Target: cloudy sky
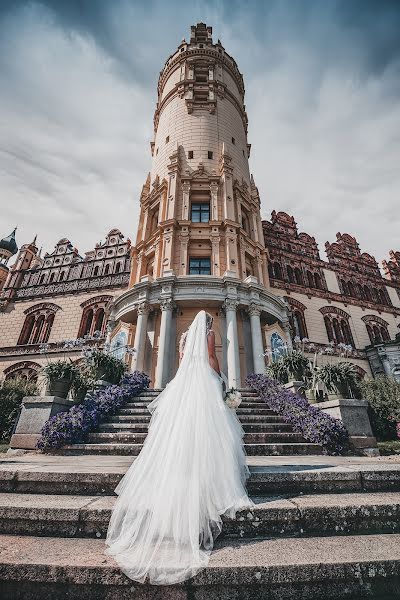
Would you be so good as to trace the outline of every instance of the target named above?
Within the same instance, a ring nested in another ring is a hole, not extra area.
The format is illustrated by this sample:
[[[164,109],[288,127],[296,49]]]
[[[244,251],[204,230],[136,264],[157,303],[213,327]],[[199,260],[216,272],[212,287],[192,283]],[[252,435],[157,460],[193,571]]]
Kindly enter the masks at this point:
[[[322,252],[326,240],[333,241],[337,231],[355,234],[362,248],[382,260],[390,249],[399,249],[400,153],[400,2],[396,0],[229,0],[225,1],[45,0],[0,0],[0,171],[1,235],[6,235],[18,223],[18,242],[30,241],[37,232],[39,244],[49,252],[59,238],[68,237],[83,254],[115,226],[134,239],[137,222],[139,194],[150,165],[150,143],[158,74],[166,58],[189,33],[190,25],[202,20],[213,27],[213,39],[220,38],[228,52],[234,56],[245,79],[250,142],[252,146],[251,168],[261,195],[263,218],[268,218],[273,208],[294,214],[300,229],[316,236]]]

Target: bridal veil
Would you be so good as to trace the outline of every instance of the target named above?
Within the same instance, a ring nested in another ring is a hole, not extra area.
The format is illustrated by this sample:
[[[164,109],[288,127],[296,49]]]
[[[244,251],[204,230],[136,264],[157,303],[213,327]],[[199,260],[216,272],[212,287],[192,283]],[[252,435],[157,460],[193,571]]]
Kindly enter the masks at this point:
[[[152,414],[147,437],[141,452],[117,487],[118,498],[112,513],[107,536],[108,554],[114,557],[123,572],[133,580],[159,585],[174,584],[190,578],[207,565],[214,541],[222,529],[221,515],[234,517],[236,511],[252,506],[244,486],[248,473],[243,445],[243,429],[234,411],[228,408],[223,400],[221,379],[209,365],[206,328],[206,312],[200,311],[191,324],[185,342],[184,354],[176,376],[149,407]]]

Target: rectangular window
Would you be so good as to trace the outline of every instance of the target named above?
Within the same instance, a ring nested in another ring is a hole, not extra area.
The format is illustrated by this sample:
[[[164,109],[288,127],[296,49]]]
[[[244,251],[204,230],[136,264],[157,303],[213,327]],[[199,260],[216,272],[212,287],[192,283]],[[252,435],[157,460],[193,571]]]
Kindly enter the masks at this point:
[[[191,207],[191,218],[192,222],[197,223],[202,223],[209,222],[210,218],[210,205],[207,203],[193,203]]]
[[[188,151],[188,159],[193,159],[193,151]]]
[[[208,159],[213,159],[213,153],[212,151],[208,151]]]
[[[203,258],[189,257],[189,275],[211,275],[211,261],[209,257]]]

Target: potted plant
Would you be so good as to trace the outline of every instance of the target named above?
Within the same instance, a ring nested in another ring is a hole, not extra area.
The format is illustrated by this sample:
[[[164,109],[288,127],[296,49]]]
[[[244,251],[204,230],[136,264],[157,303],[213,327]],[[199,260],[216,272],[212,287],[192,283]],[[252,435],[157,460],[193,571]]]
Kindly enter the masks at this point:
[[[71,395],[74,400],[78,403],[83,402],[88,390],[93,389],[95,380],[94,381],[93,373],[88,369],[83,369],[78,367],[75,372],[73,378],[71,386]]]
[[[309,366],[309,362],[306,356],[302,352],[294,350],[290,352],[282,358],[283,365],[287,372],[289,381],[303,381],[306,375]]]
[[[269,364],[266,369],[266,373],[269,377],[278,381],[283,384],[288,383],[288,377],[286,369],[283,363],[282,357],[281,358]]]
[[[352,390],[355,385],[357,376],[354,366],[350,363],[346,362],[339,362],[335,364],[327,364],[320,367],[318,373],[318,380],[324,384],[329,395],[333,395],[342,399],[353,395]]]
[[[71,387],[76,368],[71,361],[58,360],[56,361],[50,362],[41,369],[47,383],[46,390],[46,394],[52,396],[57,396],[62,398],[66,398]]]
[[[113,384],[118,384],[126,370],[126,366],[125,362],[106,353],[96,348],[95,349],[91,348],[84,356],[86,357],[87,364],[93,371],[95,380],[99,380],[106,381]]]

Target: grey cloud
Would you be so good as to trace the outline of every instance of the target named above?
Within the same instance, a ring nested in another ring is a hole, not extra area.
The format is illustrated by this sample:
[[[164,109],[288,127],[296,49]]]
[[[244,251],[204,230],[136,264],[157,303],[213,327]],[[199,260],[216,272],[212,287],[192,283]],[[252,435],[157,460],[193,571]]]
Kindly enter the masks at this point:
[[[149,145],[159,69],[184,36],[188,39],[190,25],[202,19],[213,26],[214,34],[238,62],[245,79],[252,151],[251,168],[261,193],[263,215],[268,218],[273,208],[294,214],[300,229],[315,235],[321,248],[340,230],[355,234],[364,250],[384,259],[390,247],[398,247],[398,224],[396,206],[400,188],[398,161],[400,154],[400,38],[400,6],[398,2],[365,0],[297,1],[290,0],[214,2],[137,2],[126,0],[44,0],[39,1],[3,0],[0,5],[0,199],[8,207],[2,236],[19,221],[19,241],[27,241],[37,230],[47,250],[65,235],[84,252],[115,225],[128,235],[135,235],[140,190],[150,165]]]

